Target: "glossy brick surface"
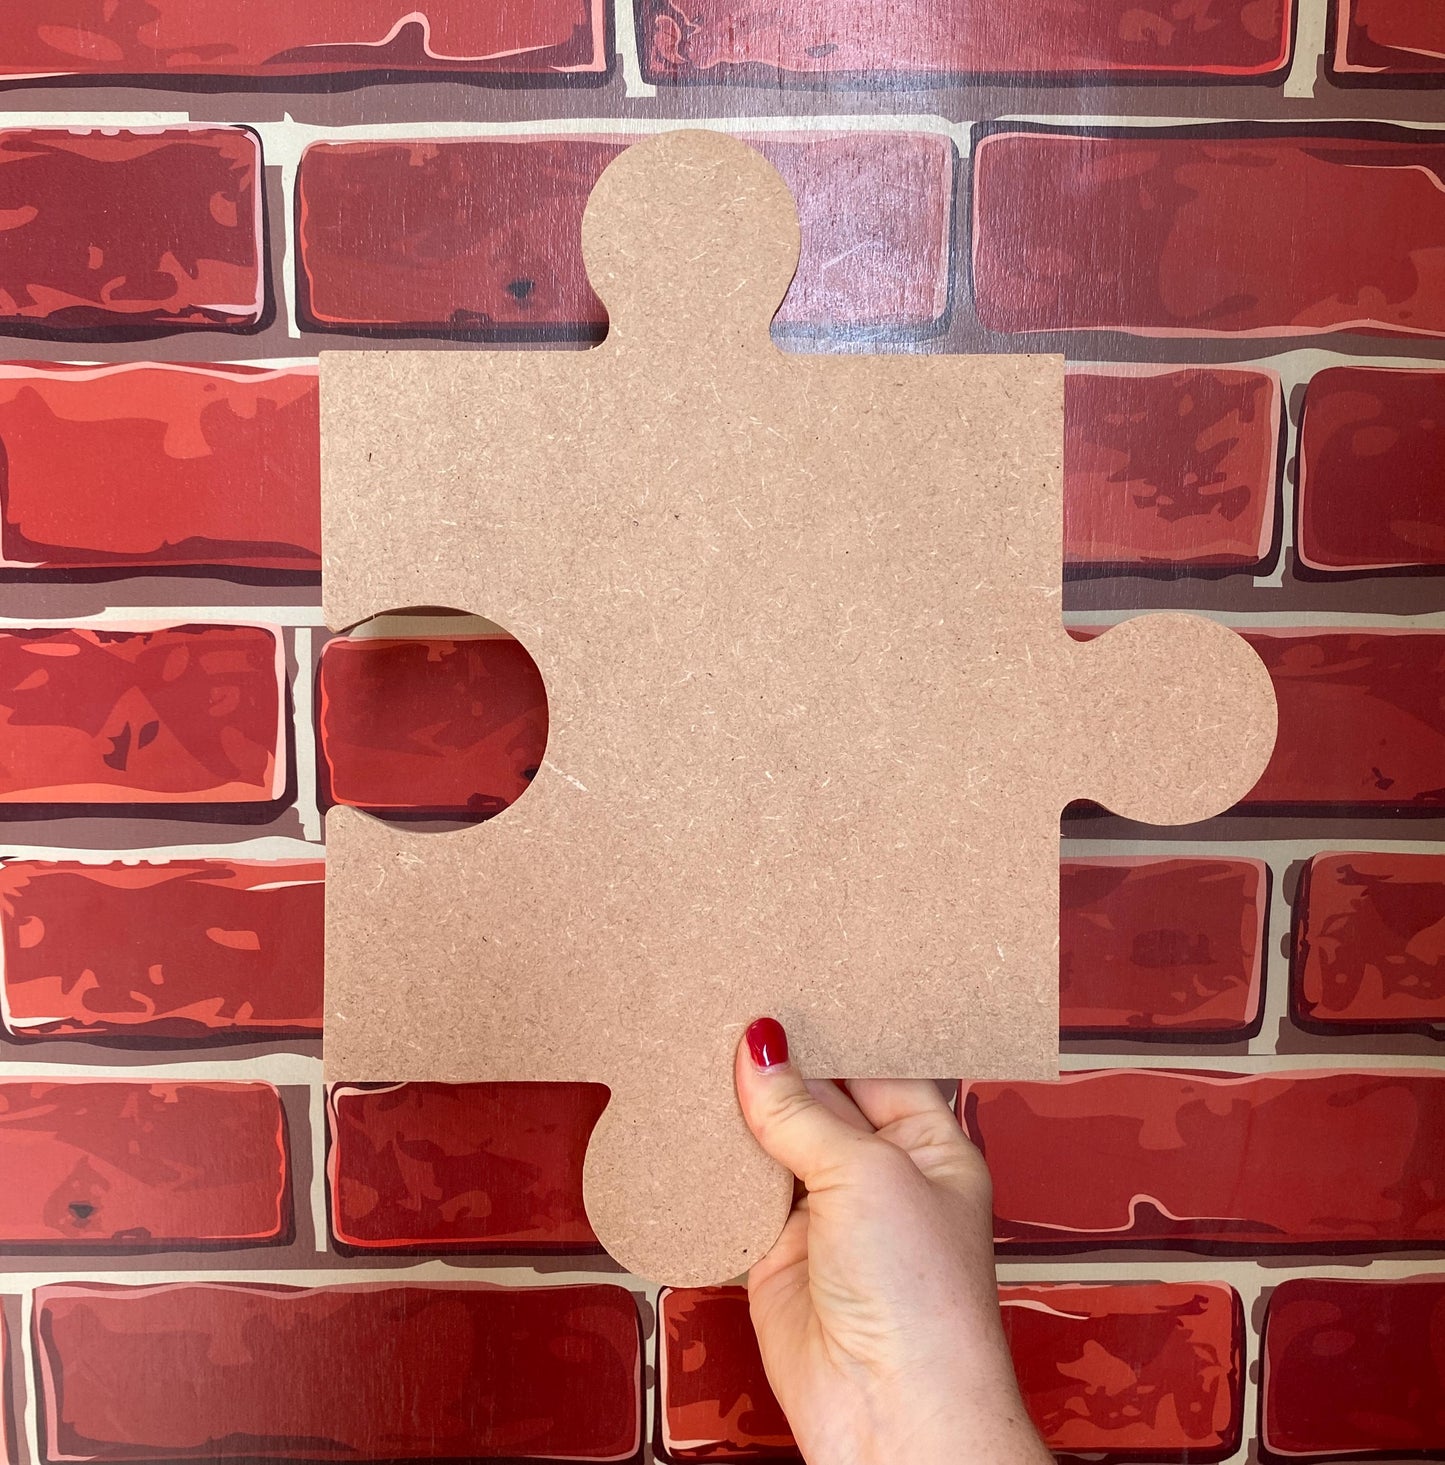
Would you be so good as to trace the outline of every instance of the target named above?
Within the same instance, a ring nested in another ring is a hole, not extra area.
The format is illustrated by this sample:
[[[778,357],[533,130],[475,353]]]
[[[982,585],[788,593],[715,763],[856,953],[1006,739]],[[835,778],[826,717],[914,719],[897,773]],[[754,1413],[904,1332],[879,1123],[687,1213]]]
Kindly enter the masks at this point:
[[[0,865],[0,1013],[6,1032],[18,1039],[83,1036],[148,1043],[247,1036],[320,1035],[322,1014],[323,864],[319,861],[271,862],[198,860],[140,864],[15,861]]]
[[[319,413],[316,369],[309,367],[274,369],[129,365],[96,368],[29,367],[0,365],[0,564],[49,570],[210,565],[320,573]]]
[[[887,7],[872,0],[799,0],[782,7],[763,0],[642,0],[638,15],[639,47],[648,78],[657,81],[839,76],[879,82],[894,74],[903,78],[986,74],[1072,76],[1160,74],[1201,79],[1268,75],[1284,66],[1288,57],[1291,12],[1288,0],[1271,0],[1191,11],[1163,0],[1095,0],[1081,7],[1066,0],[1042,0],[1024,13],[1002,3],[970,4],[963,0],[907,0]]]
[[[1445,1074],[1421,1071],[1287,1072],[1256,1077],[1149,1070],[1070,1073],[1057,1083],[976,1084],[966,1089],[960,1102],[967,1131],[983,1149],[993,1179],[996,1237],[1011,1250],[1145,1242],[1297,1250],[1439,1246],[1445,1242],[1445,1198],[1439,1187],[1439,1156],[1445,1143]]]
[[[1300,561],[1309,569],[1326,572],[1414,568],[1445,569],[1445,457],[1445,372],[1333,366],[1314,375],[1307,386],[1301,432],[1298,501]]]
[[[0,216],[7,220],[5,252],[0,257],[0,331],[31,330],[58,336],[81,335],[107,329],[243,328],[260,323],[267,295],[262,270],[260,151],[255,134],[240,128],[183,128],[98,131],[35,128],[0,131]]]
[[[1402,335],[1445,336],[1445,272],[1418,269],[1445,228],[1445,146],[1433,132],[1401,140],[1339,136],[1206,136],[1181,132],[1123,136],[1001,131],[975,143],[973,180],[973,287],[978,318],[987,330],[1010,333],[1068,330],[1110,330],[1152,336],[1303,336],[1328,331],[1368,331]],[[1302,236],[1313,240],[1310,250],[1296,248]]]
[[[1445,1326],[1445,1275],[1435,1274],[1394,1282],[1309,1277],[1284,1280],[1270,1294],[1263,1338],[1261,1438],[1273,1455],[1288,1458],[1337,1457],[1341,1455],[1434,1458],[1445,1451],[1445,1358],[1439,1342]]]
[[[331,1089],[328,1173],[334,1238],[352,1248],[435,1252],[496,1250],[591,1251],[597,1246],[582,1199],[582,1168],[587,1142],[609,1096],[602,1085],[521,1083],[452,1085],[414,1083],[372,1088],[341,1085]]]
[[[623,139],[584,138],[317,143],[302,158],[298,188],[302,318],[317,328],[501,333],[522,338],[592,337],[605,325],[605,311],[587,281],[580,249],[581,214],[592,184],[624,144]],[[930,329],[942,318],[948,302],[954,154],[948,140],[927,134],[850,132],[812,137],[752,137],[793,189],[802,222],[802,258],[777,322],[791,326]]]
[[[639,1321],[633,1294],[615,1285],[513,1288],[383,1284],[297,1288],[197,1282],[146,1287],[64,1284],[40,1288],[35,1307],[45,1465],[68,1461],[263,1459],[268,1460],[443,1459],[620,1461],[635,1455],[642,1433]],[[162,1376],[185,1380],[184,1389],[155,1389]]]
[[[1060,1024],[1067,1034],[1246,1033],[1258,1018],[1263,986],[1267,869],[1261,860],[1114,858],[1060,862]]]
[[[276,633],[258,626],[196,625],[140,630],[73,628],[0,631],[0,804],[258,803],[278,799],[286,782],[281,647]]]
[[[286,1128],[278,1093],[271,1085],[257,1082],[165,1083],[63,1081],[0,1082],[0,1220],[0,1248],[80,1252],[92,1249],[130,1251],[270,1243],[283,1239],[290,1222]]]
[[[1298,1017],[1310,1025],[1332,1031],[1394,1029],[1445,1024],[1445,855],[1361,851],[1318,854],[1304,868],[1295,898],[1292,964],[1292,1002]]]

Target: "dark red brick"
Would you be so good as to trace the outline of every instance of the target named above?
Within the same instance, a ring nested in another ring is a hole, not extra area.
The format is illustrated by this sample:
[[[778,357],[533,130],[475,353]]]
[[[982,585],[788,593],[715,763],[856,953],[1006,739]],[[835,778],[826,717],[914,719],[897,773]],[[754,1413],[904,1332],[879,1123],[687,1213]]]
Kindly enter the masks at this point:
[[[126,1287],[78,1283],[40,1287],[34,1297],[42,1461],[219,1460],[631,1460],[642,1443],[640,1324],[633,1294],[616,1285],[521,1288],[370,1284],[305,1288],[214,1283]],[[185,1387],[156,1387],[167,1378]]]
[[[1402,567],[1445,568],[1445,372],[1336,366],[1317,373],[1307,387],[1300,442],[1297,551],[1302,565],[1318,571],[1362,571]]]
[[[1004,131],[982,137],[974,148],[973,286],[979,320],[992,331],[1114,330],[1153,336],[1295,336],[1339,330],[1445,336],[1445,270],[1426,266],[1445,231],[1445,142],[1432,132],[1387,139],[1345,135],[1214,137],[1181,131],[1120,136]]]
[[[262,370],[246,367],[125,365],[93,368],[0,366],[0,563],[51,569],[212,565],[319,572],[320,539],[318,390],[315,367]]]
[[[135,630],[76,628],[0,631],[0,803],[130,804],[267,802],[281,796],[286,774],[282,742],[282,656],[278,636],[264,628],[217,625]]]
[[[137,865],[17,861],[0,866],[0,1010],[7,1032],[19,1039],[86,1036],[213,1041],[223,1036],[319,1035],[322,1019],[323,864],[319,861],[277,862],[180,860]]]
[[[1014,1285],[999,1288],[1003,1324],[1027,1408],[1054,1453],[1117,1460],[1219,1460],[1236,1450],[1242,1434],[1243,1315],[1234,1289],[1221,1284],[1154,1283],[1118,1285]],[[660,1451],[669,1461],[798,1459],[789,1426],[768,1385],[750,1319],[745,1288],[665,1289],[659,1297],[658,1410]]]
[[[1292,981],[1293,1006],[1297,1016],[1310,1025],[1400,1029],[1445,1024],[1445,855],[1362,851],[1315,855],[1300,879],[1294,910]]]
[[[939,77],[974,74],[1081,76],[1147,73],[1202,79],[1270,76],[1288,65],[1291,23],[1289,0],[1246,0],[1220,8],[1185,7],[1162,0],[1096,0],[1084,6],[1065,0],[1039,0],[1024,17],[1006,4],[976,4],[963,0],[908,0],[886,7],[869,0],[804,0],[781,9],[762,0],[641,0],[638,17],[639,47],[645,74],[651,81],[778,79],[793,75]]]
[[[524,793],[543,756],[547,733],[547,703],[541,676],[523,645],[508,636],[495,635],[448,638],[338,638],[325,645],[318,668],[320,749],[330,801],[357,808],[488,817],[501,811]]]
[[[1334,40],[1330,69],[1341,78],[1357,81],[1378,77],[1385,85],[1400,78],[1445,78],[1445,12],[1436,0],[1332,0]]]
[[[328,1172],[333,1233],[338,1243],[356,1248],[437,1252],[530,1249],[540,1251],[594,1251],[598,1243],[587,1218],[582,1195],[583,1162],[590,1134],[609,1097],[604,1085],[554,1083],[406,1084],[369,1089],[340,1085],[331,1092]]]
[[[1249,631],[1244,634],[1269,669],[1279,705],[1279,732],[1273,758],[1245,802],[1252,805],[1422,810],[1445,806],[1445,632],[1360,632]]]
[[[278,1092],[266,1083],[76,1082],[0,1082],[0,1247],[54,1251],[139,1250],[273,1243],[284,1239],[290,1223],[285,1124]]]
[[[314,144],[303,156],[298,187],[302,318],[314,328],[444,331],[496,330],[523,335],[595,336],[605,324],[605,311],[588,284],[580,249],[580,220],[592,184],[625,143],[619,139],[568,137]],[[946,138],[923,134],[847,132],[752,139],[786,178],[798,201],[803,237],[800,267],[777,319],[784,325],[885,327],[912,330],[934,326],[946,312],[949,288],[953,146]]]
[[[1061,1026],[1066,1033],[1084,1036],[1247,1032],[1258,1019],[1262,991],[1268,872],[1263,861],[1226,859],[1162,859],[1124,857],[1062,861],[1060,871],[1061,942],[1060,947]]]
[[[663,1289],[658,1298],[658,1441],[662,1457],[671,1461],[800,1459],[790,1426],[767,1381],[749,1311],[745,1287],[714,1287],[693,1289]]]
[[[605,11],[601,0],[537,0],[524,6],[475,5],[461,0],[431,0],[420,8],[411,0],[329,0],[325,6],[299,5],[283,0],[249,0],[243,8],[222,0],[148,0],[144,6],[122,5],[109,0],[34,0],[0,21],[0,76],[303,76],[378,70],[406,72],[501,72],[532,76],[605,70]]]
[[[1445,1443],[1445,1274],[1395,1281],[1353,1280],[1311,1277],[1286,1280],[1275,1287],[1269,1299],[1263,1337],[1261,1440],[1267,1451],[1278,1457],[1338,1457],[1441,1458]]]
[[[1280,433],[1281,395],[1278,377],[1269,371],[1193,368],[1178,370],[1075,370],[1066,376],[1064,539],[1065,562],[1080,566],[1253,568],[1267,557],[1274,541],[1275,489]]]
[[[1004,1246],[1033,1250],[1060,1245],[1135,1243],[1226,1244],[1307,1250],[1335,1246],[1430,1246],[1445,1243],[1445,1195],[1440,1186],[1439,1157],[1445,1144],[1445,1075],[1387,1070],[1251,1076],[1124,1070],[1066,1075],[1059,1083],[975,1084],[960,1097],[965,1125],[984,1152],[993,1176],[996,1234]]]
[[[29,330],[64,335],[119,328],[246,327],[261,321],[265,303],[259,182],[260,154],[255,136],[241,128],[169,128],[115,130],[19,129],[0,132],[0,219],[6,224],[5,250],[0,259],[0,331]]]
[[[1238,1295],[1226,1284],[1154,1283],[1114,1285],[1030,1285],[1000,1287],[1003,1323],[1025,1403],[1046,1444],[1056,1455],[1125,1460],[1220,1460],[1236,1451],[1242,1438],[1243,1314]]]

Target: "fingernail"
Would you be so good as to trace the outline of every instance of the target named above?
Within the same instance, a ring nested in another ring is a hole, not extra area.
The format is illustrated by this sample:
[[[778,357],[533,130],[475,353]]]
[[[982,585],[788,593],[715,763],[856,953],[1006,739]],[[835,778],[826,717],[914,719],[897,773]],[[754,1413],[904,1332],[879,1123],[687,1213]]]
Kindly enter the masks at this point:
[[[761,1071],[768,1071],[787,1064],[789,1055],[787,1037],[782,1025],[772,1017],[760,1017],[752,1022],[746,1030],[746,1040],[750,1056],[755,1067]]]

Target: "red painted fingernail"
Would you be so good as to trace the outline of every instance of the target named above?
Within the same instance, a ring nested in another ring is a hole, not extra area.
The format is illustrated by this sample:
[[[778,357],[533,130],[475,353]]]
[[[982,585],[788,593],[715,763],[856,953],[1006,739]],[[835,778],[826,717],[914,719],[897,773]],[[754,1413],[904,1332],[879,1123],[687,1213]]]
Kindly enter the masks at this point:
[[[787,1063],[789,1055],[786,1033],[780,1023],[771,1017],[760,1017],[752,1022],[746,1030],[746,1041],[752,1062],[761,1071],[767,1071],[781,1066]]]

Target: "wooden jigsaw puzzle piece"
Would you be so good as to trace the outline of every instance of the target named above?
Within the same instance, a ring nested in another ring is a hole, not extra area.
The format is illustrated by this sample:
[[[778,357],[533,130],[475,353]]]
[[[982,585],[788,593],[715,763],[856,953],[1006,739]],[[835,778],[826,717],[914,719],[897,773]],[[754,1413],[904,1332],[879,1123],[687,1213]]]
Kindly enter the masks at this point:
[[[1064,803],[1083,796],[1156,823],[1201,819],[1236,800],[1262,771],[1273,739],[1273,693],[1255,653],[1223,626],[1188,616],[1145,617],[1081,645],[1060,624],[1062,364],[1056,357],[790,357],[772,347],[767,326],[797,262],[797,214],[774,170],[743,144],[711,134],[671,133],[629,149],[603,174],[583,224],[588,266],[613,320],[604,345],[579,353],[327,353],[322,365],[327,616],[338,627],[383,610],[433,603],[485,613],[522,637],[548,686],[550,732],[544,765],[524,798],[486,825],[442,836],[413,834],[343,810],[328,815],[328,1077],[343,1079],[572,1079],[608,1083],[613,1095],[587,1155],[588,1210],[606,1247],[637,1273],[688,1285],[735,1276],[777,1235],[790,1189],[744,1131],[731,1088],[732,1050],[747,1020],[765,1010],[783,1018],[810,1073],[1042,1078],[1057,1064],[1057,822]]]

